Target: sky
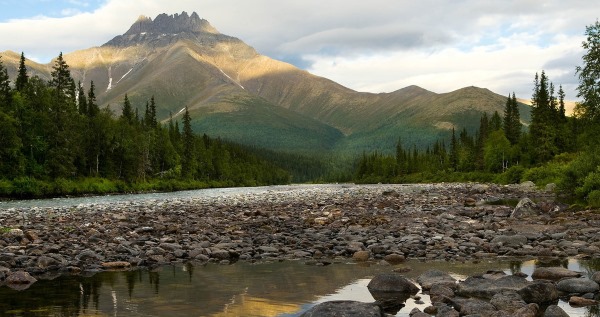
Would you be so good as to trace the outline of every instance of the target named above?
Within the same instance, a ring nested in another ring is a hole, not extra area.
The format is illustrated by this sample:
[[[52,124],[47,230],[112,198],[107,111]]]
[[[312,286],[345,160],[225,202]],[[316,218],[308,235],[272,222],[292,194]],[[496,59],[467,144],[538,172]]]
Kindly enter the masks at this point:
[[[168,0],[0,0],[0,50],[23,51],[27,57],[39,62],[47,63],[60,52],[68,52],[100,45],[125,32],[141,14],[153,18],[162,13],[196,12],[222,33],[240,38],[264,55],[293,64],[314,74],[328,78],[355,90],[373,92],[390,92],[414,84],[440,94],[468,86],[484,87],[503,95],[515,92],[518,98],[531,99],[535,73],[544,70],[556,87],[562,85],[569,100],[576,100],[577,79],[574,68],[581,64],[585,27],[598,20],[597,2],[590,0],[548,1],[528,0],[359,0]]]

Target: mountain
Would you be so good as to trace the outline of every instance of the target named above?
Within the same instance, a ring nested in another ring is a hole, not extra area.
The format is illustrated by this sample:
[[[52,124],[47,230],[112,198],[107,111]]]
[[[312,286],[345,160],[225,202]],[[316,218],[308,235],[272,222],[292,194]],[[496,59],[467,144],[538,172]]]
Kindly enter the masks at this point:
[[[447,137],[452,127],[474,129],[479,124],[479,118],[483,112],[503,111],[506,98],[483,88],[469,87],[445,94],[437,94],[416,86],[411,86],[389,93],[372,93],[358,92],[280,61],[259,54],[256,50],[239,39],[223,34],[195,13],[173,15],[162,14],[153,19],[142,16],[123,34],[116,37],[101,46],[64,54],[76,81],[81,81],[86,89],[93,80],[97,89],[98,101],[119,113],[124,94],[142,111],[147,100],[154,94],[158,108],[158,116],[167,121],[171,113],[178,120],[184,107],[188,107],[196,131],[248,144],[292,152],[333,151],[354,153],[365,150],[390,149],[399,137],[407,143],[423,145],[439,137]],[[53,63],[42,65],[29,61],[27,65],[32,73],[48,78]],[[16,71],[14,53],[3,53],[11,58],[3,58],[13,76]],[[523,118],[527,121],[528,107],[522,106]]]

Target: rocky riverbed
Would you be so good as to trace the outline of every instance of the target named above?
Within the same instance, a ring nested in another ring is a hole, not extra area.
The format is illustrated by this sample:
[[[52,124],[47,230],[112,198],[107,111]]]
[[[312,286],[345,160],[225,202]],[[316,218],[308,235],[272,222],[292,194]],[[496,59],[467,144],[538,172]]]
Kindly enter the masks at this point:
[[[0,284],[27,285],[35,280],[59,274],[133,267],[150,267],[188,261],[230,263],[237,261],[304,259],[308,264],[325,265],[337,258],[353,258],[358,261],[372,260],[396,263],[408,258],[461,261],[502,257],[600,257],[600,213],[593,211],[570,211],[563,205],[552,201],[553,193],[537,190],[530,184],[504,186],[481,184],[431,184],[427,185],[360,185],[292,187],[288,190],[203,198],[185,198],[48,208],[13,208],[0,210]],[[504,200],[521,200],[518,207],[492,203]]]

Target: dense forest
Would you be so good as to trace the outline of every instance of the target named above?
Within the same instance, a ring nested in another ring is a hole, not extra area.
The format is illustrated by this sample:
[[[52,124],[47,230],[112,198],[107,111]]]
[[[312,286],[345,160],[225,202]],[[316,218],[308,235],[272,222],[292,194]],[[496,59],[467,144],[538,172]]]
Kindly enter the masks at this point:
[[[575,69],[579,79],[578,96],[582,101],[577,104],[574,117],[565,116],[565,95],[561,86],[557,90],[544,71],[535,75],[532,102],[532,116],[530,126],[524,127],[520,122],[516,98],[514,94],[508,96],[503,116],[497,113],[489,118],[486,113],[482,115],[478,131],[470,136],[465,129],[459,132],[453,130],[450,141],[438,141],[424,150],[407,147],[403,140],[398,141],[394,156],[377,153],[363,154],[355,170],[355,181],[360,182],[396,182],[479,181],[503,183],[516,183],[527,180],[535,182],[539,187],[554,182],[562,193],[576,197],[588,205],[600,208],[600,144],[598,136],[600,132],[600,22],[586,28],[587,39],[582,46],[587,51],[583,58],[584,65]]]
[[[289,183],[290,173],[258,157],[241,146],[205,135],[199,136],[192,132],[190,116],[186,107],[181,124],[170,120],[164,125],[157,121],[154,97],[146,103],[143,113],[133,106],[125,94],[121,115],[117,117],[107,108],[100,108],[96,102],[94,83],[86,93],[80,84],[76,85],[61,54],[56,59],[50,82],[35,76],[29,77],[23,53],[15,83],[10,82],[6,69],[0,61],[0,196],[25,197],[152,190],[168,190],[223,186],[250,186]]]

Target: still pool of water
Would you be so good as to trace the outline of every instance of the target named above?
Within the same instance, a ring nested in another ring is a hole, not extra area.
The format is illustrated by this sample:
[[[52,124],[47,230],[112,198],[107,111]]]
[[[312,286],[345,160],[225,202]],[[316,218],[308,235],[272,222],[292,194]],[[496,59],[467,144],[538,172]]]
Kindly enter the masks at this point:
[[[240,262],[225,266],[217,264],[169,266],[153,271],[143,270],[99,273],[92,276],[64,276],[49,280],[40,280],[25,291],[17,291],[0,286],[0,316],[212,316],[217,317],[240,316],[272,316],[287,317],[296,316],[318,303],[331,300],[355,300],[369,302],[374,301],[366,287],[371,278],[379,272],[387,272],[397,267],[378,265],[362,265],[351,263],[336,263],[326,266],[309,266],[300,261],[279,262],[254,264]],[[530,275],[536,266],[549,265],[538,261],[515,262],[503,261],[472,263],[425,262],[409,261],[399,267],[410,268],[409,272],[402,274],[413,279],[427,270],[436,269],[449,272],[458,279],[489,270],[503,270],[508,273],[520,271]],[[600,269],[600,260],[579,261],[565,259],[551,265],[558,265],[587,274]],[[600,317],[600,307],[574,308],[561,301],[560,306],[571,316]],[[418,304],[410,298],[396,316],[406,316],[415,307],[422,309],[428,306],[428,296],[422,295],[423,304]]]

